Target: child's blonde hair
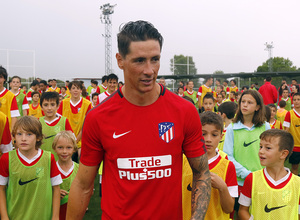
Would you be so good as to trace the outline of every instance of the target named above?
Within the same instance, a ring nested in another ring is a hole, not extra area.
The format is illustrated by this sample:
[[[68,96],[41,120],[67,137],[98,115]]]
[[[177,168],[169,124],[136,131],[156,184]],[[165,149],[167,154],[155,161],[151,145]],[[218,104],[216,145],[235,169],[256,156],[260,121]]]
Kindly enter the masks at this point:
[[[59,132],[55,137],[52,144],[52,147],[55,151],[57,143],[60,138],[64,138],[68,140],[68,141],[72,143],[72,145],[74,148],[74,152],[77,151],[77,146],[74,134],[69,131],[64,131],[66,130]]]
[[[24,116],[17,120],[12,130],[12,135],[14,138],[16,134],[18,129],[21,129],[25,131],[25,132],[29,132],[35,134],[36,136],[36,143],[35,148],[38,149],[42,144],[43,136],[44,138],[42,131],[42,126],[39,120],[36,118],[32,116]]]

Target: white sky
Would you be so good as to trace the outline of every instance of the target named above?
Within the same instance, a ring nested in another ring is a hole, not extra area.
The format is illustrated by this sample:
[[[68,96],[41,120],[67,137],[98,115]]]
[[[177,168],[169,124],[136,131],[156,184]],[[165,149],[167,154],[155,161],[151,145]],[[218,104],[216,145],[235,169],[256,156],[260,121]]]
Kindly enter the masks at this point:
[[[252,72],[268,58],[268,52],[264,50],[266,42],[274,42],[273,56],[287,57],[298,67],[300,67],[300,30],[299,26],[300,16],[299,10],[300,6],[299,0],[205,0],[188,0],[182,1],[172,0],[153,0],[149,1],[135,0],[116,0],[108,3],[117,5],[112,16],[113,26],[112,50],[113,62],[113,70],[123,80],[122,71],[118,69],[115,59],[117,48],[116,36],[120,25],[129,21],[140,20],[147,20],[154,24],[164,37],[160,74],[170,74],[170,59],[175,55],[182,54],[192,56],[199,74],[204,73],[212,73],[216,70],[222,70],[226,73],[241,72]],[[76,77],[103,77],[105,70],[104,54],[105,50],[104,35],[104,27],[99,18],[101,13],[99,6],[109,2],[92,0],[12,0],[10,1],[1,1],[0,6],[1,10],[0,17],[1,24],[0,49],[34,50],[36,55],[36,76],[46,79],[50,78],[69,79]],[[6,67],[9,62],[9,76],[18,75],[25,77],[33,76],[33,69],[28,67],[14,67],[14,65],[21,66],[33,66],[32,53],[10,51],[8,61],[6,51],[0,50],[0,64]]]

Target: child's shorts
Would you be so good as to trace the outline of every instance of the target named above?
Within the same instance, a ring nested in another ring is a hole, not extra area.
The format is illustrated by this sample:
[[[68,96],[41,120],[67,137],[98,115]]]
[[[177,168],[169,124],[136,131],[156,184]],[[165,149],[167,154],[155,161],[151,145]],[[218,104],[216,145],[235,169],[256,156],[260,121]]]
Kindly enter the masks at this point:
[[[292,152],[292,153],[289,159],[289,163],[294,164],[299,164],[300,162],[300,152]]]

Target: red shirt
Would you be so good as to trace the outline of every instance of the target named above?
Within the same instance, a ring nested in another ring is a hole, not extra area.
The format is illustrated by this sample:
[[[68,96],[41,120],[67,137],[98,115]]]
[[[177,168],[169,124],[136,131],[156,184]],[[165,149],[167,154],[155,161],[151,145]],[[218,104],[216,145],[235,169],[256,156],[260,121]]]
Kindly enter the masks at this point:
[[[71,110],[73,114],[77,114],[79,110],[77,109],[80,109],[82,105],[82,97],[78,103],[74,103],[77,105],[73,106],[71,103],[71,100],[70,103]],[[58,114],[62,115],[63,103],[62,101],[57,111]],[[92,107],[91,103],[88,108],[87,113]]]
[[[199,115],[194,105],[161,86],[161,93],[157,101],[148,106],[137,106],[127,101],[120,90],[114,93],[104,102],[92,109],[87,115],[83,126],[81,163],[87,166],[98,166],[104,157],[103,176],[103,196],[101,201],[102,219],[182,219],[182,151],[189,157],[199,157],[206,152]]]
[[[276,103],[277,101],[278,93],[277,95],[277,90],[275,86],[270,83],[272,82],[264,82],[266,83],[259,88],[259,93],[262,95],[263,99],[265,105],[272,104]]]

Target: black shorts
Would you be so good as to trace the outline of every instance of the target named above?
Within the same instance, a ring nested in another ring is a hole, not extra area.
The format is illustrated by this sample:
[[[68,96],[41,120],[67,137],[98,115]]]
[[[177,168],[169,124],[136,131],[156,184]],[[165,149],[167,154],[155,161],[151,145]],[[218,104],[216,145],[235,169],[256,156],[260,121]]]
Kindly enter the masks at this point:
[[[294,164],[299,164],[300,162],[300,152],[293,152],[289,158],[289,163]]]

